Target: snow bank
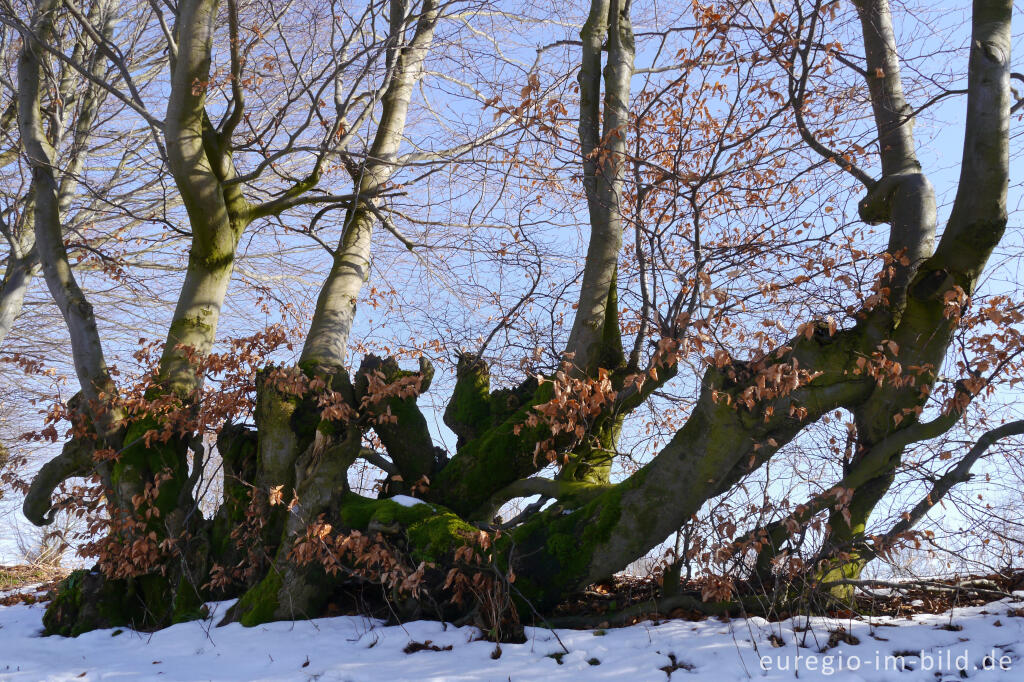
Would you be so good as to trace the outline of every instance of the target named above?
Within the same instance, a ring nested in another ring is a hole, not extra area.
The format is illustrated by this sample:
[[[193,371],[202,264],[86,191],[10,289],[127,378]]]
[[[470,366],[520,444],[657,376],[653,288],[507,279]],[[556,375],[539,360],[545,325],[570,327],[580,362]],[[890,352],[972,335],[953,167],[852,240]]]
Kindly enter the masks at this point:
[[[616,680],[793,680],[796,665],[800,680],[939,681],[961,680],[960,666],[971,680],[1024,680],[1024,618],[1013,615],[1021,604],[1004,601],[942,615],[921,615],[908,619],[879,618],[868,621],[814,618],[806,631],[803,620],[769,623],[761,619],[723,621],[645,623],[622,629],[580,631],[527,628],[527,643],[501,645],[498,659],[495,644],[480,640],[478,631],[469,627],[457,628],[434,622],[415,622],[392,627],[361,617],[340,617],[310,621],[273,623],[248,630],[236,624],[217,629],[213,624],[229,603],[214,604],[211,620],[180,624],[149,635],[126,630],[95,631],[73,639],[39,637],[43,605],[0,607],[0,680],[24,681],[167,680],[267,681],[348,680]],[[411,642],[428,642],[441,650],[404,651]],[[833,638],[833,646],[824,651],[832,632],[841,626],[853,637]]]
[[[396,495],[388,499],[390,499],[404,507],[411,507],[420,504],[424,504],[424,501],[407,495]]]

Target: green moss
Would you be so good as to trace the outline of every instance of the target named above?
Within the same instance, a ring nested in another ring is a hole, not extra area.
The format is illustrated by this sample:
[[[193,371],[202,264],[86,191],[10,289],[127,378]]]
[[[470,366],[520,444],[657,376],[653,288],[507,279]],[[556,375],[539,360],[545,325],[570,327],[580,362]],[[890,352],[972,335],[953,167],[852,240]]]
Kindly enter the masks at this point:
[[[406,529],[413,558],[418,561],[438,562],[464,544],[467,538],[475,536],[478,530],[448,510],[442,513],[433,515],[411,525]]]
[[[237,608],[242,614],[239,620],[243,626],[250,627],[273,620],[279,605],[279,593],[283,585],[283,581],[279,572],[272,569],[257,585],[246,592],[239,601]]]
[[[321,419],[316,427],[316,431],[326,437],[332,437],[340,433],[339,423],[326,419]]]
[[[857,580],[866,564],[864,560],[858,558],[844,561],[837,560],[827,563],[818,571],[817,582],[822,583],[844,580]],[[855,585],[837,585],[829,588],[829,595],[847,604],[853,604],[855,595]]]
[[[110,580],[98,571],[81,569],[73,572],[59,585],[43,616],[44,633],[66,636],[75,636],[95,629],[125,626],[140,629],[165,627],[171,624],[200,618],[203,600],[198,591],[182,576],[174,590],[168,577],[160,574],[149,574],[127,579]]]
[[[353,494],[345,497],[339,510],[340,520],[346,528],[365,530],[369,526],[371,521],[387,526],[397,523],[407,526],[436,513],[432,505],[425,504],[406,507],[390,499],[375,500]]]
[[[601,348],[595,359],[597,360],[597,366],[609,369],[617,369],[625,366],[625,357],[623,349],[621,332],[618,311],[617,282],[618,272],[616,267],[613,272],[606,304],[604,323],[601,332]]]
[[[204,601],[198,590],[188,581],[186,577],[182,576],[175,590],[171,618],[171,623],[177,623],[201,619],[203,615],[203,609]]]
[[[192,267],[197,267],[205,272],[212,273],[231,269],[233,267],[234,255],[233,250],[222,250],[218,253],[216,249],[211,249],[210,253],[201,253],[196,250],[190,251],[189,264]]]
[[[491,422],[491,413],[490,378],[487,366],[484,362],[472,356],[462,355],[458,360],[456,384],[443,416],[445,424],[449,426],[458,437],[460,446],[478,436]]]
[[[133,421],[126,430],[125,441],[126,445],[112,468],[111,480],[116,490],[142,491],[146,483],[152,481],[157,474],[169,470],[172,476],[161,484],[155,506],[160,510],[162,518],[166,518],[177,506],[181,491],[188,481],[186,453],[187,446],[183,440],[173,437],[165,443],[153,437],[147,447],[145,436],[149,431],[160,431],[161,426],[155,418],[147,415]],[[153,517],[152,528],[161,534],[162,524],[159,518]],[[121,504],[126,504],[128,500],[121,500]]]
[[[501,547],[513,548],[522,569],[516,585],[520,593],[538,608],[545,608],[558,602],[564,595],[588,579],[595,552],[598,547],[609,540],[622,515],[621,498],[630,486],[621,484],[611,488],[576,511],[568,514],[557,504],[532,519],[514,531]],[[543,582],[537,583],[530,580],[527,575],[543,576]]]
[[[593,430],[589,440],[571,454],[568,462],[559,474],[559,478],[566,481],[574,481],[599,485],[606,485],[610,483],[611,467],[624,418],[622,413],[603,418]]]
[[[406,527],[437,514],[435,506],[426,503],[409,506],[405,506],[390,499],[382,499],[376,500],[353,494],[346,497],[340,509],[341,519],[346,527],[356,529],[366,529],[372,520],[386,526],[398,523]]]
[[[45,634],[76,637],[80,634],[96,629],[118,626],[142,627],[149,624],[147,613],[138,597],[136,581],[126,580],[107,580],[100,572],[81,569],[72,573],[60,583],[42,618]]]
[[[74,636],[78,634],[74,629],[80,609],[82,597],[82,583],[89,570],[81,569],[71,573],[59,584],[42,618],[45,634],[56,634],[66,636]]]
[[[168,578],[163,575],[151,573],[139,576],[133,580],[137,592],[148,610],[144,624],[162,626],[168,624],[174,609],[174,598]]]
[[[546,543],[546,548],[548,552],[556,561],[562,569],[571,569],[580,555],[578,551],[579,543],[577,539],[573,534],[564,532],[555,532],[548,539]]]
[[[437,496],[433,499],[463,516],[469,517],[484,504],[494,492],[537,471],[547,461],[542,458],[534,459],[534,445],[550,434],[545,426],[528,427],[523,424],[535,405],[548,401],[553,396],[553,383],[545,382],[533,393],[532,398],[499,425],[486,431],[480,437],[468,442],[438,475],[430,486]],[[517,425],[521,425],[520,434],[515,433]]]
[[[465,542],[467,537],[475,536],[479,530],[449,510],[439,506],[424,503],[406,507],[390,499],[374,500],[351,494],[342,505],[339,514],[344,527],[365,531],[372,525],[380,527],[395,527],[404,531],[408,539],[410,553],[416,561],[439,562]]]
[[[565,583],[578,582],[585,576],[592,560],[596,547],[609,539],[621,516],[621,499],[622,489],[613,488],[583,508],[580,513],[583,518],[584,529],[580,535],[574,552],[568,555],[562,554],[559,560],[563,567],[561,579]]]

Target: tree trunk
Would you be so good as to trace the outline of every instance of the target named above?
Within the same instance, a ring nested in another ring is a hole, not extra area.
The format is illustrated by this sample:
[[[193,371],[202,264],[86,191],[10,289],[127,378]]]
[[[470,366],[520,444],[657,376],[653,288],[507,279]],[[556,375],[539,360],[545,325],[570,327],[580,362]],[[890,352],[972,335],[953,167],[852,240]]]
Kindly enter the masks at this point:
[[[622,197],[625,155],[629,118],[630,81],[633,73],[634,44],[630,14],[630,0],[595,0],[581,34],[583,43],[582,66],[579,74],[580,98],[579,135],[591,232],[577,309],[567,347],[575,365],[585,373],[594,373],[599,365],[612,369],[623,362],[615,294],[618,258],[622,242]],[[608,60],[603,72],[605,88],[603,118],[600,105],[601,77],[601,54],[607,48]]]
[[[31,35],[26,37],[19,61],[18,72],[19,93],[18,108],[19,127],[23,145],[32,169],[32,182],[35,200],[33,212],[36,248],[48,288],[63,316],[71,337],[74,365],[95,430],[102,440],[115,439],[120,420],[117,410],[111,408],[110,402],[116,392],[105,362],[103,351],[92,308],[74,276],[64,244],[60,207],[60,193],[54,170],[55,152],[44,131],[41,113],[41,91],[43,79],[42,42],[49,39],[57,6],[52,0],[39,0],[35,6],[31,27]]]
[[[0,282],[0,348],[10,332],[22,309],[25,295],[33,278],[38,271],[38,262],[33,252],[24,257],[12,252],[9,258],[2,282]]]
[[[881,68],[885,84],[872,83],[878,131],[883,148],[883,169],[887,174],[861,207],[874,199],[889,177],[898,177],[881,218],[891,223],[890,253],[897,255],[903,248],[912,257],[908,266],[898,267],[892,286],[899,294],[889,305],[894,328],[888,336],[902,365],[929,368],[911,387],[878,386],[872,399],[855,411],[859,443],[851,468],[855,469],[887,435],[916,423],[913,409],[926,401],[925,389],[934,383],[957,322],[945,305],[972,294],[988,258],[1005,231],[1010,105],[1009,74],[1011,2],[984,0],[974,3],[971,50],[968,68],[968,110],[960,182],[950,219],[934,255],[929,252],[934,233],[934,195],[919,170],[906,177],[904,168],[917,165],[910,133],[911,119],[897,113],[908,108],[903,102],[888,7],[886,0],[875,0],[858,5],[864,27],[870,79]],[[903,452],[894,452],[886,471],[855,490],[849,507],[850,523],[840,511],[831,515],[826,546],[855,556],[848,564],[844,558],[827,564],[821,573],[826,577],[857,578],[867,561],[857,557],[855,544],[862,540],[872,511],[891,484]],[[849,596],[852,588],[840,587],[840,596]],[[915,258],[926,257],[914,270]]]
[[[438,3],[434,0],[424,0],[412,37],[406,45],[407,1],[391,0],[390,37],[395,64],[387,75],[390,79],[381,101],[381,116],[367,158],[355,173],[355,203],[347,212],[342,235],[331,269],[320,292],[315,313],[306,338],[299,364],[309,372],[321,367],[333,372],[344,366],[348,341],[360,291],[369,274],[376,197],[397,169],[395,162],[402,142],[413,90],[422,75],[424,62],[429,52],[438,16]]]
[[[124,437],[128,446],[111,475],[121,498],[137,495],[164,470],[172,474],[153,502],[160,509],[158,538],[184,542],[188,566],[169,577],[148,573],[116,583],[78,575],[47,611],[49,630],[74,632],[111,617],[89,613],[115,584],[128,596],[118,617],[137,624],[137,604],[161,604],[158,625],[179,617],[215,591],[202,582],[224,561],[244,559],[259,569],[215,589],[245,591],[226,619],[253,625],[274,619],[319,616],[334,599],[360,599],[400,617],[433,616],[480,624],[494,633],[513,625],[518,613],[542,612],[590,583],[607,578],[673,534],[711,499],[731,489],[817,420],[840,408],[855,414],[859,449],[836,487],[853,491],[849,520],[835,513],[818,577],[857,576],[871,555],[842,554],[862,541],[872,509],[888,488],[906,446],[949,430],[954,414],[922,425],[915,415],[934,384],[959,319],[957,305],[974,291],[979,275],[1005,228],[1008,155],[1010,3],[1006,0],[976,0],[968,86],[968,119],[961,184],[949,223],[934,253],[934,196],[917,163],[885,0],[859,2],[884,173],[860,207],[864,219],[890,223],[891,270],[881,280],[888,295],[844,330],[816,324],[765,357],[744,361],[718,357],[707,365],[697,400],[684,424],[651,462],[621,483],[610,485],[607,467],[623,417],[672,376],[674,368],[656,365],[658,378],[626,387],[617,311],[616,264],[621,243],[622,159],[633,51],[626,0],[595,0],[583,34],[580,135],[592,230],[577,313],[567,348],[576,366],[572,380],[593,380],[610,367],[617,396],[578,434],[536,417],[557,393],[554,380],[527,379],[513,389],[491,390],[488,368],[479,357],[460,357],[456,388],[444,416],[459,440],[451,461],[435,450],[415,398],[430,384],[430,367],[404,372],[393,359],[366,358],[352,379],[343,368],[356,302],[368,269],[376,195],[391,177],[410,101],[437,19],[437,5],[428,1],[406,46],[406,2],[392,2],[393,73],[384,93],[381,121],[368,159],[360,170],[337,256],[320,296],[299,369],[269,369],[259,379],[255,432],[231,425],[221,434],[227,474],[224,505],[211,524],[189,517],[191,498],[185,443],[144,444],[140,437],[155,425],[139,419]],[[179,89],[169,108],[169,152],[195,231],[183,302],[223,294],[245,206],[226,182],[232,171],[202,112],[202,94]],[[387,491],[420,495],[419,504],[361,497],[348,490],[347,473],[372,428],[391,458]],[[175,84],[185,63],[207,74],[213,4],[182,2]],[[169,340],[211,341],[216,312],[180,303]],[[500,529],[491,524],[501,503],[534,494],[553,499],[552,505]],[[866,361],[920,368],[913,385],[878,376]],[[182,396],[197,386],[172,350],[165,376]],[[547,451],[569,459],[558,480],[532,477],[548,464]],[[606,50],[604,130],[598,137],[601,50]],[[78,464],[73,452],[47,472],[58,477]],[[812,515],[834,505],[826,494],[803,512]],[[247,537],[231,538],[234,529],[253,530]],[[783,536],[770,526],[775,547]]]

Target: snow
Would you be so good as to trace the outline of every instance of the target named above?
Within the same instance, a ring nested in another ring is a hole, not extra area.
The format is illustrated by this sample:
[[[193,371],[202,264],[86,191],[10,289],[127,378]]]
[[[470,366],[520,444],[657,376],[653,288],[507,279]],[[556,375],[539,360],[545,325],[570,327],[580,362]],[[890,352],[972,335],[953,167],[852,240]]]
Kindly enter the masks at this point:
[[[501,655],[495,659],[496,645],[480,639],[477,629],[424,621],[388,626],[370,619],[347,616],[306,621],[272,623],[248,629],[236,624],[218,628],[213,625],[230,602],[212,604],[210,620],[180,624],[152,634],[121,630],[94,631],[75,638],[40,637],[43,604],[0,607],[0,680],[22,681],[169,680],[267,681],[352,680],[624,680],[793,680],[797,664],[800,680],[949,682],[962,679],[961,667],[969,680],[1019,680],[1024,666],[1024,618],[1012,614],[1023,602],[1004,601],[945,614],[863,620],[813,618],[807,631],[803,619],[772,623],[759,619],[648,622],[625,628],[592,631],[527,628],[527,643],[500,645]],[[843,626],[859,643],[842,642],[822,653],[831,631]],[[452,650],[403,652],[410,642],[426,642]],[[894,652],[917,652],[903,659],[907,669],[899,669]],[[674,661],[682,666],[669,675],[663,670]],[[989,670],[982,669],[985,656],[992,656]]]
[[[393,501],[404,507],[411,507],[420,504],[424,504],[424,501],[407,495],[396,495],[390,498]]]

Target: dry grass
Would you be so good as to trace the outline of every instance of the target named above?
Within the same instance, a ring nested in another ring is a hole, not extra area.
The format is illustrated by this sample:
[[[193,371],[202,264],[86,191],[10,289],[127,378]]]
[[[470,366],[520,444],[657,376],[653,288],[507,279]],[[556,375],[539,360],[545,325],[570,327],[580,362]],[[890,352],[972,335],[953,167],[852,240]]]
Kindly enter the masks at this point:
[[[41,592],[47,592],[55,587],[67,575],[68,570],[58,566],[25,564],[10,566],[0,566],[0,605],[9,605],[21,603],[34,603],[41,599],[36,595]],[[25,591],[29,587],[35,588]]]

